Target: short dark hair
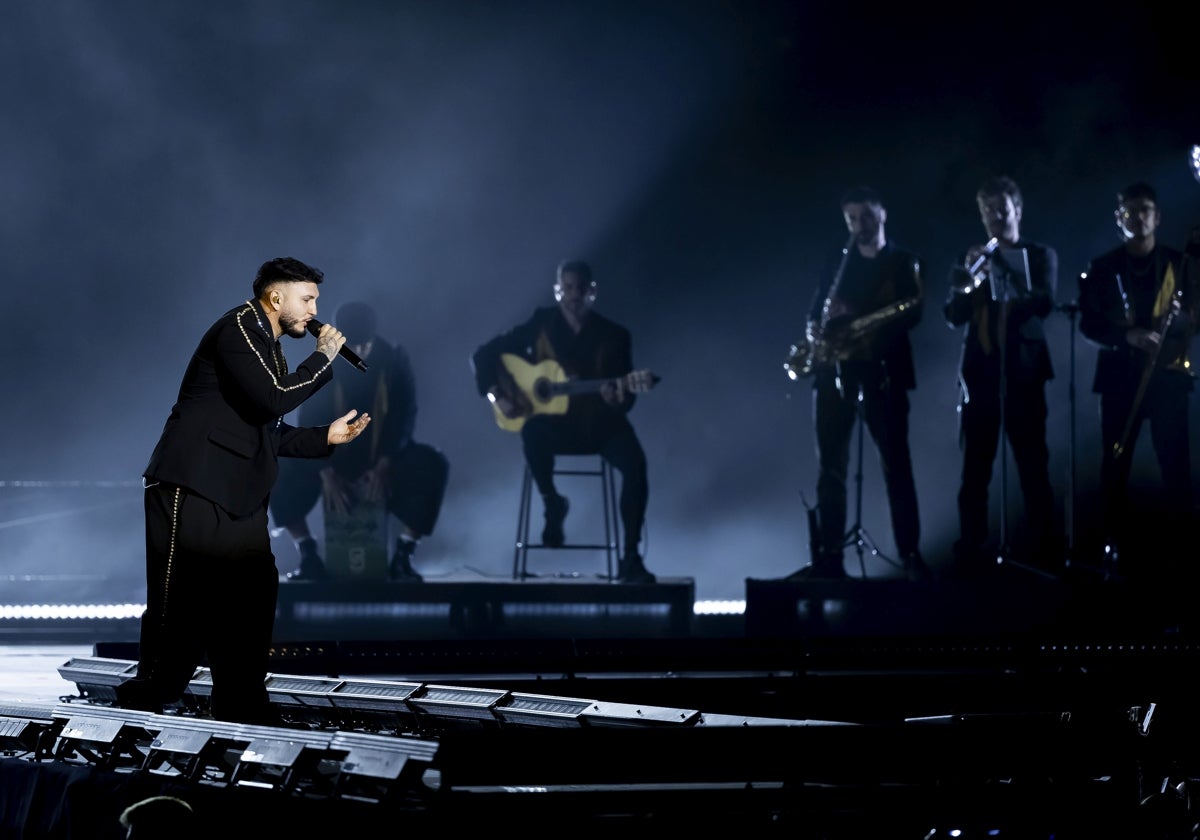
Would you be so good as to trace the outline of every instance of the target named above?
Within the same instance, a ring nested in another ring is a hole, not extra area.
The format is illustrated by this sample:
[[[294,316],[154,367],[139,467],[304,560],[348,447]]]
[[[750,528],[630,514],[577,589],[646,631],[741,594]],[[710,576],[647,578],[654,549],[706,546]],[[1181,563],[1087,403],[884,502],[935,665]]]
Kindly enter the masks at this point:
[[[253,283],[253,293],[256,299],[261,299],[266,290],[273,284],[281,282],[311,282],[319,285],[323,279],[323,272],[292,257],[281,257],[267,261],[260,266]]]
[[[1010,177],[1006,175],[998,175],[985,178],[978,188],[976,195],[977,200],[981,200],[987,197],[1002,196],[1011,197],[1014,208],[1021,209],[1023,205],[1023,199],[1021,191],[1017,183]]]
[[[1118,205],[1122,205],[1129,201],[1136,199],[1145,199],[1157,205],[1158,203],[1156,191],[1152,186],[1144,182],[1136,182],[1127,186],[1117,194]]]
[[[863,185],[859,185],[848,190],[842,195],[839,206],[843,208],[847,205],[853,203],[857,203],[872,204],[881,207],[885,206],[881,195],[878,191],[871,187]]]
[[[589,284],[593,283],[592,270],[589,263],[580,259],[566,259],[559,263],[556,270],[556,278],[560,280],[564,274],[569,273],[577,274],[582,279]]]

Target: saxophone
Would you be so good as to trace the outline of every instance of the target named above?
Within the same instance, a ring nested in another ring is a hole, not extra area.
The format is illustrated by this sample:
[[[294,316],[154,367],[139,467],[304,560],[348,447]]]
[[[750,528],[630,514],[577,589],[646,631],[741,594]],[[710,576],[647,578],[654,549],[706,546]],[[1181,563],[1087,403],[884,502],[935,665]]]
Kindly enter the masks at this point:
[[[920,303],[920,296],[913,296],[873,311],[850,321],[844,326],[830,332],[826,330],[819,341],[813,342],[802,341],[792,345],[784,365],[787,375],[793,380],[812,375],[817,368],[847,360],[861,345],[863,341],[883,326],[896,320]]]
[[[792,381],[811,375],[815,371],[816,367],[834,361],[827,358],[826,339],[825,333],[829,324],[832,304],[837,292],[848,261],[850,250],[855,241],[855,236],[852,232],[842,250],[842,256],[823,304],[819,323],[814,328],[806,330],[806,335],[790,346],[788,356],[784,363],[784,370]]]
[[[831,302],[845,266],[845,256],[826,299],[820,324],[811,334],[791,345],[783,368],[792,381],[810,376],[819,368],[829,366],[848,359],[861,347],[864,341],[882,327],[898,319],[922,301],[919,294],[893,303],[853,319],[843,325],[830,327],[828,315]]]

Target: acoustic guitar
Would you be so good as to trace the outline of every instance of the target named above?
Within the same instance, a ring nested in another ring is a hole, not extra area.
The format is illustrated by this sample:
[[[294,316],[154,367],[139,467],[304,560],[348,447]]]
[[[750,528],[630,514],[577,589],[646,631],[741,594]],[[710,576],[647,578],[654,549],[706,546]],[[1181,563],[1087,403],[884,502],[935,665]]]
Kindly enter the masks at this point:
[[[507,377],[502,376],[500,387],[515,409],[513,416],[506,415],[494,401],[492,406],[497,424],[506,431],[518,432],[529,417],[539,414],[566,414],[571,395],[598,392],[608,384],[620,384],[629,392],[645,392],[655,386],[662,378],[647,370],[638,370],[616,378],[578,379],[568,378],[561,366],[551,358],[536,364],[531,364],[519,356],[505,353],[501,355],[500,360]]]

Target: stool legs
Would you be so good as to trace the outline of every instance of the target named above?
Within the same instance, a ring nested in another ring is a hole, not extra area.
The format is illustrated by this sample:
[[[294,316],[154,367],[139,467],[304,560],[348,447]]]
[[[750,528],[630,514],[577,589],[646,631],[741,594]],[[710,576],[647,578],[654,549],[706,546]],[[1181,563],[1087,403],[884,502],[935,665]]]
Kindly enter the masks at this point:
[[[592,469],[574,469],[555,467],[554,476],[593,476],[599,478],[604,526],[604,543],[564,543],[558,546],[530,542],[530,521],[532,517],[533,485],[532,474],[526,464],[524,470],[521,487],[514,552],[513,579],[522,580],[534,576],[528,570],[528,553],[530,549],[593,550],[604,550],[606,559],[605,576],[608,581],[616,580],[616,569],[620,539],[620,527],[616,483],[612,468],[601,456],[596,456],[599,462],[597,467]]]

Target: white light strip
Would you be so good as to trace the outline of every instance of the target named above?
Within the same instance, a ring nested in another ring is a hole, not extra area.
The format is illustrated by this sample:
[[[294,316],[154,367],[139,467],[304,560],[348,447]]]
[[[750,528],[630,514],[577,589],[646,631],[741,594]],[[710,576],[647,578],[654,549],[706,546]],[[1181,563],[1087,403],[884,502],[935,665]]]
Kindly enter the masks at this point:
[[[145,604],[63,605],[42,604],[38,605],[0,605],[0,620],[11,619],[36,619],[40,620],[69,619],[128,619],[139,618],[145,609]]]
[[[694,605],[694,615],[741,615],[745,613],[746,601],[742,600],[717,600],[697,601]]]
[[[55,605],[0,605],[0,620],[17,618],[58,619],[94,618],[111,619],[139,618],[145,608],[145,604]],[[745,613],[746,601],[737,599],[724,600],[702,600],[694,602],[693,611],[694,615],[741,615]],[[355,605],[349,605],[352,611]],[[404,605],[410,607],[417,605]]]

